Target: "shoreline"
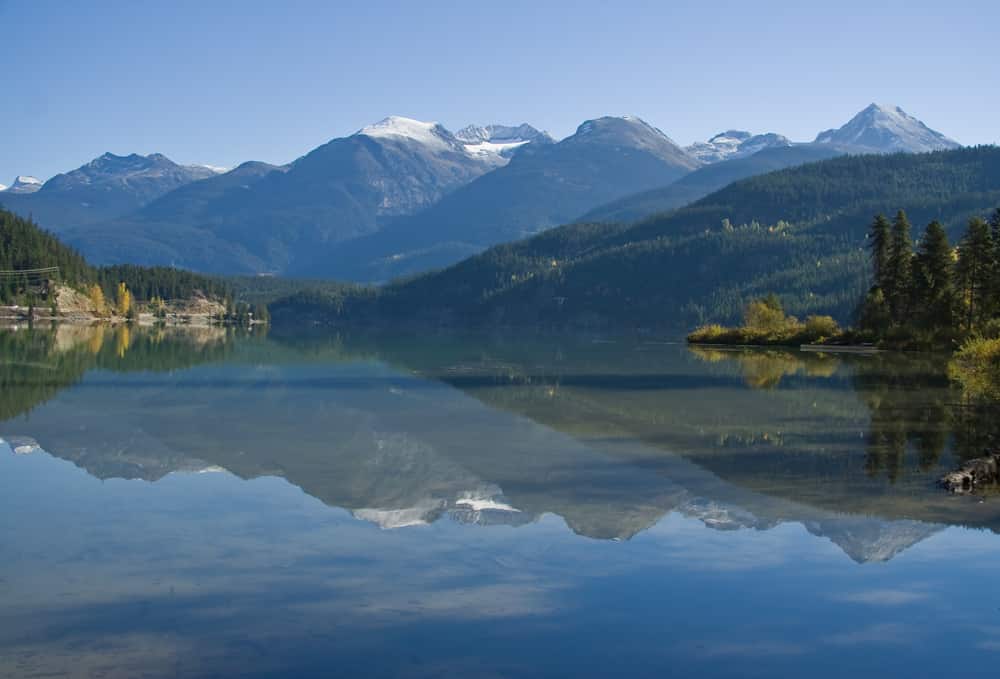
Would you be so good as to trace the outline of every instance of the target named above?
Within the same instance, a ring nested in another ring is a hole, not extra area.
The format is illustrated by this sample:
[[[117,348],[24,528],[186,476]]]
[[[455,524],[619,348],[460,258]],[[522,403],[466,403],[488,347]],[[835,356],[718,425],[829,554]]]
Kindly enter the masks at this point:
[[[107,317],[77,313],[63,314],[38,313],[38,309],[30,316],[25,308],[25,313],[11,313],[19,307],[0,307],[0,327],[27,325],[36,323],[43,324],[51,323],[82,326],[99,324],[112,326],[123,325],[133,325],[141,327],[152,327],[159,325],[174,327],[198,327],[235,326],[240,324],[230,320],[220,320],[209,314],[171,314],[161,319],[149,313],[141,313],[134,319],[130,320],[120,316]],[[268,325],[264,321],[252,320],[249,326]]]

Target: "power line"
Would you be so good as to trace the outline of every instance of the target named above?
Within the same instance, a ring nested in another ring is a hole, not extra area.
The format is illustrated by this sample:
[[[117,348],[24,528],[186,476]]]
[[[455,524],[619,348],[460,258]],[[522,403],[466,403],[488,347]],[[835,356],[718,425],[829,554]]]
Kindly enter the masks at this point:
[[[59,266],[54,266],[52,267],[48,267],[31,269],[15,270],[0,270],[0,276],[18,276],[32,274],[59,273]]]

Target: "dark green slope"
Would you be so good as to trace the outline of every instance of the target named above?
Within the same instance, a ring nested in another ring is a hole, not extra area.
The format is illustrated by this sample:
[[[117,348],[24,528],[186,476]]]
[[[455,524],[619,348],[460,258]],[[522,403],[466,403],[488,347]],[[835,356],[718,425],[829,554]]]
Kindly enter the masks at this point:
[[[595,209],[580,217],[579,221],[590,222],[631,222],[689,204],[738,180],[777,170],[827,159],[842,155],[841,151],[825,145],[804,144],[796,146],[765,149],[751,156],[723,161],[698,169],[667,186],[630,195]]]
[[[655,327],[678,332],[706,320],[732,321],[750,296],[777,291],[792,314],[829,313],[847,321],[867,284],[865,234],[873,213],[905,209],[917,225],[939,218],[955,237],[968,218],[1000,206],[1000,148],[984,147],[919,155],[863,156],[838,158],[740,181],[685,208],[629,226],[590,224],[571,224],[521,242],[498,246],[441,271],[389,286],[373,300],[347,297],[328,305],[317,299],[290,299],[274,306],[276,318],[291,319],[296,314],[329,319],[396,319],[464,324],[583,325],[605,328]]]
[[[0,209],[0,302],[8,303],[14,301],[24,292],[30,281],[35,281],[39,276],[15,275],[10,272],[57,267],[60,279],[72,285],[76,285],[93,280],[95,274],[80,254],[61,243],[57,237],[41,229],[29,219],[22,218],[9,211]],[[45,274],[46,278],[51,277],[56,278],[56,274]]]

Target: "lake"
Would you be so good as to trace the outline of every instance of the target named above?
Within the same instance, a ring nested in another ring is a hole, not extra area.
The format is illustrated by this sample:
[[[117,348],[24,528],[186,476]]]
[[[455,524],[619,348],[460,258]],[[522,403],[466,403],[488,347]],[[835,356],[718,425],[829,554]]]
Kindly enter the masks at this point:
[[[953,496],[935,487],[936,478],[992,445],[1000,431],[997,407],[968,399],[946,376],[944,358],[925,355],[836,356],[789,351],[697,349],[654,341],[356,333],[303,337],[212,328],[144,329],[62,326],[0,330],[0,676],[204,677],[355,676],[394,677],[782,677],[995,676],[1000,654],[1000,495]]]

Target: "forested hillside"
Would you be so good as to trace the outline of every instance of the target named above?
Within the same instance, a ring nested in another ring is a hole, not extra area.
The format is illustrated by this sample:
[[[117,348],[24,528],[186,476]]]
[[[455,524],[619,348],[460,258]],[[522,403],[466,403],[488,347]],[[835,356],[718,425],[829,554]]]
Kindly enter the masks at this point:
[[[32,221],[18,217],[10,212],[0,209],[0,302],[8,302],[26,291],[30,284],[38,284],[45,272],[38,271],[57,268],[60,279],[71,285],[81,285],[94,280],[94,271],[79,253],[61,243],[55,236],[38,228]]]
[[[51,305],[55,286],[64,285],[83,293],[101,304],[106,300],[116,300],[123,285],[130,301],[172,300],[189,298],[196,294],[220,300],[232,297],[231,287],[223,280],[166,267],[147,268],[129,265],[109,267],[93,267],[77,252],[29,220],[0,209],[0,303],[42,304]]]
[[[858,156],[837,158],[739,181],[683,209],[629,226],[572,224],[517,243],[498,246],[444,270],[385,287],[375,295],[337,295],[327,304],[322,295],[293,297],[273,305],[276,319],[295,315],[332,320],[397,319],[468,324],[583,325],[605,328],[656,327],[681,331],[703,321],[734,321],[748,299],[776,291],[790,314],[824,313],[849,322],[868,287],[866,233],[873,214],[904,209],[916,223],[939,220],[955,239],[970,217],[988,213],[1000,203],[1000,148],[982,147],[918,155]]]
[[[595,209],[582,216],[579,221],[630,222],[678,208],[693,202],[738,180],[777,170],[835,157],[844,154],[842,150],[828,146],[813,144],[799,145],[765,149],[752,155],[721,161],[696,170],[667,186],[630,195]]]

